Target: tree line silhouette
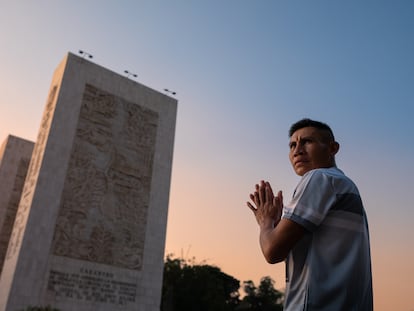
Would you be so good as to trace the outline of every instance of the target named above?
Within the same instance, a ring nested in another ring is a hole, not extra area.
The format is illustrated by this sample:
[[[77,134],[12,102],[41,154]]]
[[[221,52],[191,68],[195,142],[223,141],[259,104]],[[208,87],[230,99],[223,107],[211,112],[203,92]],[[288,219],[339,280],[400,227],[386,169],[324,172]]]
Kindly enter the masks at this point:
[[[257,288],[252,280],[244,281],[242,288],[245,294],[242,299],[239,292],[240,288],[240,281],[233,277],[223,272],[217,267],[205,264],[197,264],[194,260],[186,260],[167,255],[164,265],[164,272],[162,292],[161,311],[279,311],[283,310],[283,293],[274,288],[275,283],[274,280],[267,276],[262,278]]]

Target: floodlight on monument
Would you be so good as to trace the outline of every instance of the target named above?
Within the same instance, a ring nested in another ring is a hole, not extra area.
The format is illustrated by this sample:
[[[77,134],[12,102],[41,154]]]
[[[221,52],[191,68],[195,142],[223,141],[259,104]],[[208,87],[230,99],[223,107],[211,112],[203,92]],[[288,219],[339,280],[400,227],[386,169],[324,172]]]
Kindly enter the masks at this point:
[[[128,79],[130,76],[131,76],[135,78],[137,78],[137,74],[132,73],[127,70],[124,70],[124,72],[127,76]]]
[[[172,95],[176,95],[176,92],[170,90],[165,88],[164,90],[167,94],[168,93]]]
[[[90,54],[82,50],[79,50],[79,55],[80,53],[83,57],[87,57],[91,59],[93,58],[93,55]]]

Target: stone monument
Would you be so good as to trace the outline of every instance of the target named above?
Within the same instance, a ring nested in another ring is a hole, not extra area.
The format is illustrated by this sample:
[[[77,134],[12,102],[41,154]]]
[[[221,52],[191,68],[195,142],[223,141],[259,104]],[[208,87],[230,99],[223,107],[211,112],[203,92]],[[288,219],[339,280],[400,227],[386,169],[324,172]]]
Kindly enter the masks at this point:
[[[11,135],[9,135],[0,148],[0,275],[2,270],[4,260],[6,253],[9,240],[12,230],[18,206],[33,148],[34,143],[30,141]]]
[[[13,311],[30,306],[52,306],[63,311],[110,310],[159,310],[161,294],[165,240],[177,103],[175,99],[108,70],[75,55],[69,53],[55,71],[20,201],[0,280],[0,310]]]

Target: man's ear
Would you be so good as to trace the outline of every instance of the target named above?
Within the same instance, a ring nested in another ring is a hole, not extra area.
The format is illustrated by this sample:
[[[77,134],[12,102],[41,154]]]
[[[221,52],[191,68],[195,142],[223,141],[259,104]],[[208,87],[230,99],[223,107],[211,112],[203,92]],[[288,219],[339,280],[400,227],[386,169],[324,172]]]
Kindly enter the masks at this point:
[[[332,156],[337,155],[335,154],[339,151],[340,147],[340,144],[338,142],[334,141],[330,143],[330,152]]]

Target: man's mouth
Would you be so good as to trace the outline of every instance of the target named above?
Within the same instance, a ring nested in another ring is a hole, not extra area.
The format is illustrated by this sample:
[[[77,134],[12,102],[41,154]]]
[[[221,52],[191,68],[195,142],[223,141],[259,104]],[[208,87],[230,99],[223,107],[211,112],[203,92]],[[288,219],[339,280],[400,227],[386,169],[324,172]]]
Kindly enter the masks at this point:
[[[294,162],[295,167],[296,166],[299,166],[304,164],[308,162],[309,161],[303,160],[298,160]]]

